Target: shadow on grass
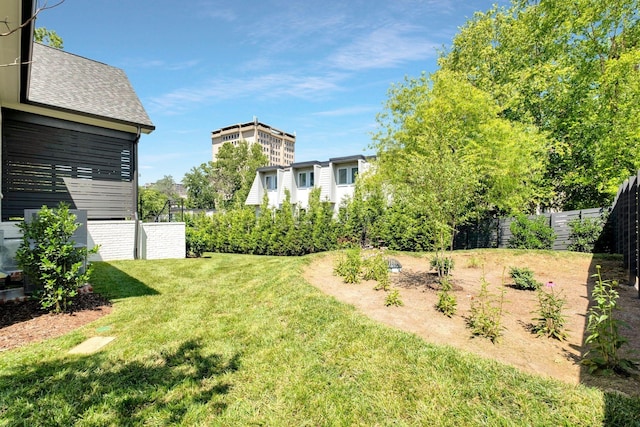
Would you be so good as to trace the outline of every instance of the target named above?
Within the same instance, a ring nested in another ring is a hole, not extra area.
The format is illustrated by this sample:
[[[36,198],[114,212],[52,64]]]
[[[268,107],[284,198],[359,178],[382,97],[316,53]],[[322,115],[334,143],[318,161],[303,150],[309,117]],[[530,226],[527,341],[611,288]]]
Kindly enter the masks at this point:
[[[587,280],[587,289],[590,307],[595,304],[591,296],[596,282],[594,276],[597,272],[597,265],[601,265],[601,272],[603,280],[616,280],[620,285],[615,289],[619,292],[618,306],[619,310],[614,313],[615,317],[627,323],[629,327],[621,327],[619,331],[620,335],[628,339],[628,343],[619,349],[619,354],[625,358],[637,358],[640,353],[640,302],[635,288],[627,284],[628,273],[624,270],[621,257],[617,255],[599,254],[594,254],[590,265]],[[626,376],[612,373],[608,374],[590,373],[586,366],[581,366],[581,383],[601,389],[605,394],[605,415],[604,426],[636,425],[640,427],[640,397],[638,393],[640,386],[640,378],[637,374]],[[589,347],[584,341],[589,335],[587,330],[588,314],[584,316],[583,342],[580,349],[581,355],[580,359],[577,363],[584,359]]]
[[[93,270],[91,280],[94,290],[104,296],[110,299],[118,299],[150,295],[158,295],[159,292],[127,274],[121,270],[106,262],[92,262]]]
[[[102,354],[34,364],[8,375],[0,376],[0,412],[6,425],[71,425],[81,420],[91,425],[141,425],[150,420],[163,425],[189,423],[187,417],[199,408],[205,412],[207,418],[221,414],[226,408],[225,396],[233,385],[221,379],[223,375],[237,371],[240,365],[239,353],[228,359],[218,354],[203,354],[201,343],[190,339],[174,350],[163,351],[146,360],[127,362],[105,358]]]

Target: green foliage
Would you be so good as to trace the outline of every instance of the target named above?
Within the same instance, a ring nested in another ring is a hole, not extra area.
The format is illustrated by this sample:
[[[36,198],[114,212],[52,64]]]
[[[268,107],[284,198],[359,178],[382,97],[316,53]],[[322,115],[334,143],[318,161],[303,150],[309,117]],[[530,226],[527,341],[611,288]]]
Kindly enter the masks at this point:
[[[186,173],[183,182],[187,190],[189,206],[195,208],[215,209],[219,211],[243,205],[247,197],[256,174],[257,168],[268,164],[268,157],[262,152],[260,144],[250,144],[246,141],[242,141],[236,146],[228,142],[223,144],[218,152],[216,161],[202,164],[198,167],[192,168],[190,172]]]
[[[365,280],[376,280],[377,282],[375,289],[378,290],[389,290],[390,281],[388,262],[382,251],[377,250],[371,253],[365,253],[363,262],[362,263],[362,278]]]
[[[467,320],[467,324],[473,335],[480,336],[487,338],[494,343],[499,339],[503,332],[502,319],[504,296],[505,292],[503,288],[498,298],[493,294],[489,293],[488,287],[489,283],[485,279],[484,274],[481,279],[481,290],[477,297],[472,298],[471,305],[471,314]]]
[[[203,212],[195,215],[185,215],[185,224],[186,252],[188,257],[201,257],[203,253],[211,248],[211,240],[213,223]]]
[[[508,247],[516,249],[551,249],[553,245],[556,235],[551,226],[547,224],[547,219],[543,216],[539,216],[534,219],[530,219],[523,215],[518,215],[511,224],[510,228],[512,235],[508,242]]]
[[[385,300],[385,306],[403,306],[403,303],[401,299],[400,294],[398,289],[394,289],[387,293]]]
[[[449,276],[451,272],[454,268],[454,262],[453,258],[448,256],[436,255],[430,261],[430,265],[431,269],[436,271],[440,277],[444,277]]]
[[[454,294],[451,293],[452,289],[452,284],[446,276],[440,279],[441,289],[437,295],[438,299],[435,306],[437,310],[441,312],[448,317],[452,317],[455,313],[457,309],[457,300]]]
[[[614,317],[614,312],[617,308],[617,300],[620,296],[614,288],[619,284],[615,281],[603,280],[601,274],[601,265],[596,265],[597,273],[593,275],[596,281],[590,297],[594,304],[589,308],[587,326],[586,331],[588,335],[585,341],[589,348],[585,354],[582,363],[588,366],[590,372],[601,371],[605,372],[628,373],[633,367],[632,361],[620,357],[618,351],[628,341],[619,334],[619,327],[627,325],[624,322]]]
[[[151,188],[157,191],[166,196],[167,199],[174,200],[180,197],[176,191],[176,183],[171,175],[166,175],[151,185]]]
[[[55,48],[59,49],[63,49],[63,39],[53,30],[49,30],[44,27],[39,27],[34,30],[34,41]]]
[[[138,203],[139,219],[143,221],[150,222],[155,221],[162,212],[166,206],[167,201],[169,200],[167,196],[156,189],[150,188],[146,188],[140,187],[138,194]]]
[[[564,326],[566,319],[562,312],[563,307],[566,303],[566,299],[559,293],[555,293],[555,284],[549,281],[545,286],[550,291],[545,291],[542,288],[538,289],[538,304],[537,317],[533,319],[536,322],[533,326],[533,332],[540,336],[544,336],[557,339],[561,341],[566,339],[567,335],[564,330]]]
[[[344,283],[359,283],[361,278],[361,270],[362,264],[360,247],[358,246],[347,250],[338,258],[333,273],[343,278]]]
[[[603,206],[611,203],[621,182],[640,168],[640,136],[637,131],[637,118],[640,113],[640,75],[637,67],[640,62],[638,0],[613,0],[605,2],[590,0],[577,0],[570,2],[513,1],[509,7],[495,5],[490,11],[475,14],[460,30],[448,51],[443,52],[439,62],[442,69],[459,73],[476,88],[490,93],[500,109],[502,117],[519,124],[535,126],[542,131],[551,146],[545,164],[545,182],[550,186],[549,199],[540,201],[566,210]]]
[[[510,267],[510,275],[513,280],[515,286],[520,289],[527,290],[539,290],[542,284],[539,281],[535,280],[533,271],[527,267]]]
[[[452,230],[476,213],[491,212],[514,213],[529,209],[533,200],[537,200],[544,163],[547,142],[534,127],[521,125],[502,118],[500,109],[490,94],[476,87],[462,75],[445,70],[430,76],[424,74],[417,78],[406,78],[403,83],[392,86],[384,112],[378,116],[380,131],[374,135],[374,147],[378,152],[378,171],[391,188],[394,202],[402,198],[413,201],[414,207],[430,223],[436,247],[447,247]]]
[[[97,253],[98,247],[89,250],[85,247],[76,246],[75,242],[71,240],[73,234],[80,225],[76,222],[76,216],[69,211],[69,206],[61,202],[57,209],[50,209],[44,206],[38,211],[38,215],[30,222],[23,221],[18,226],[23,234],[22,242],[16,254],[18,264],[29,280],[41,289],[39,299],[41,308],[59,313],[66,310],[71,303],[70,299],[77,295],[77,290],[89,280],[91,272],[90,266],[84,269],[88,254]]]
[[[568,250],[579,252],[593,252],[595,244],[601,236],[604,226],[605,220],[602,218],[585,218],[583,219],[574,219],[569,222],[570,232],[569,238],[571,242],[568,246]]]

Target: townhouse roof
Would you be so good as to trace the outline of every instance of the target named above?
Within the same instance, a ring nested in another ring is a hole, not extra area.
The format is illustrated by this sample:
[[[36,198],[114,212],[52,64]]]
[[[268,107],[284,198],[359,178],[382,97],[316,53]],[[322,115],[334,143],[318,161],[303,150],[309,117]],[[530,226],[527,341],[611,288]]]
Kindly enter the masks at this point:
[[[33,43],[28,88],[26,97],[28,103],[90,116],[109,119],[127,124],[138,126],[150,131],[156,129],[141,103],[124,71],[109,65],[37,43]]]

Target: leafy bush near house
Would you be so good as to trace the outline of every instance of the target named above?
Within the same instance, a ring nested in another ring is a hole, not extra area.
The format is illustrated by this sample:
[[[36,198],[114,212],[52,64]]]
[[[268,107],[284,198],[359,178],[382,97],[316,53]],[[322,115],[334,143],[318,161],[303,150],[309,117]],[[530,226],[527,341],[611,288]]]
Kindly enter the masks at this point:
[[[18,264],[30,281],[39,288],[39,299],[41,308],[58,313],[66,310],[71,303],[70,299],[77,295],[77,291],[90,279],[91,267],[85,266],[87,255],[98,251],[97,247],[89,250],[85,247],[78,247],[71,239],[79,225],[76,221],[76,216],[69,211],[69,206],[61,202],[57,209],[50,209],[44,205],[30,223],[25,221],[18,225],[23,234],[22,242],[16,254]]]
[[[605,220],[604,218],[584,218],[582,219],[574,219],[569,222],[570,232],[569,238],[571,242],[568,246],[568,250],[579,252],[593,252],[596,243],[600,237],[603,231]]]
[[[552,228],[548,225],[545,217],[540,216],[532,220],[523,215],[519,215],[510,226],[510,230],[512,235],[508,242],[508,247],[515,249],[551,249],[553,245],[556,235]]]
[[[510,267],[510,275],[513,280],[515,286],[520,289],[527,290],[537,290],[541,287],[541,283],[535,280],[534,276],[534,272],[530,269],[526,267]]]
[[[390,283],[388,262],[381,251],[377,250],[369,254],[363,259],[362,266],[362,278],[365,280],[377,280],[376,290],[388,290],[388,288]]]

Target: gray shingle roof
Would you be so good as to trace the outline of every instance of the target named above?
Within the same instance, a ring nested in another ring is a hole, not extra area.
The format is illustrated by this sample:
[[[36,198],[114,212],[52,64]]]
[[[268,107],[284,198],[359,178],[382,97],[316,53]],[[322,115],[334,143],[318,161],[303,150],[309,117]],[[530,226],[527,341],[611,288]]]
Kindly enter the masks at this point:
[[[28,101],[129,123],[152,129],[154,126],[136,94],[123,70],[40,44],[34,42],[33,47]]]

